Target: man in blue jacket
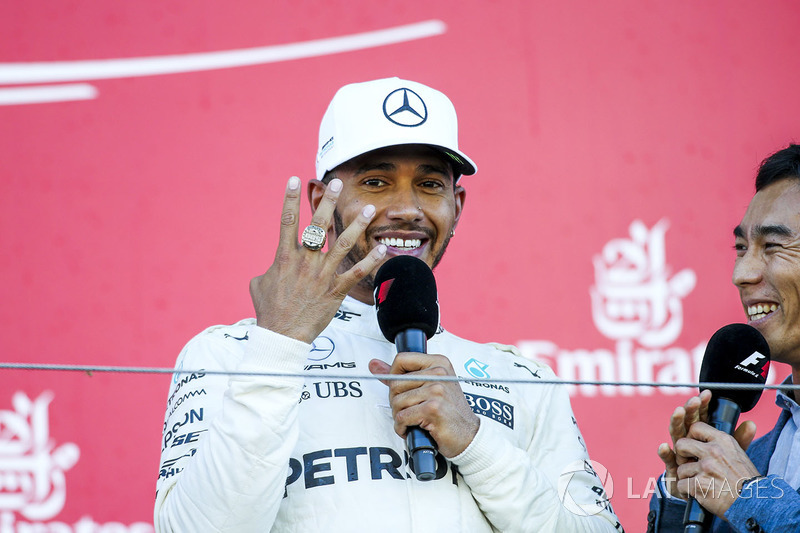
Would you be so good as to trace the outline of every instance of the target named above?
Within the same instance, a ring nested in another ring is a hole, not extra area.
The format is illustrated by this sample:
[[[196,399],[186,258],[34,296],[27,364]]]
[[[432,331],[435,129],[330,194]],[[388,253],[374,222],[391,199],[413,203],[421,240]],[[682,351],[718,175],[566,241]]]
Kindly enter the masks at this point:
[[[690,399],[673,413],[670,422],[671,447],[666,442],[660,445],[658,451],[666,469],[650,502],[647,531],[683,531],[683,517],[688,496],[693,496],[706,509],[715,515],[710,530],[714,532],[799,532],[800,528],[800,412],[800,392],[788,389],[777,392],[776,404],[782,409],[774,429],[754,442],[755,424],[749,421],[742,423],[732,437],[706,424],[711,393],[707,391]],[[759,330],[768,342],[773,360],[791,365],[792,374],[784,384],[800,383],[800,145],[791,145],[763,160],[756,178],[756,192],[741,222],[734,230],[736,259],[733,276],[749,324]]]

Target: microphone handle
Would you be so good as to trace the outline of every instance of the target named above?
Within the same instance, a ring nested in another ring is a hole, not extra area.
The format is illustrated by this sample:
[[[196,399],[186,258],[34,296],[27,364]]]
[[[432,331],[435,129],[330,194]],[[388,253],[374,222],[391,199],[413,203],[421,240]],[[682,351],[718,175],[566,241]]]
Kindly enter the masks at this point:
[[[738,404],[725,398],[720,398],[716,400],[716,405],[709,417],[709,425],[730,435],[734,432],[741,410]],[[700,505],[694,498],[690,498],[688,502],[684,516],[685,533],[704,533],[710,531],[710,527],[713,515]],[[711,490],[715,490],[712,485]]]
[[[427,431],[417,426],[408,428],[406,439],[406,444],[410,457],[410,465],[418,481],[429,481],[436,478],[436,460],[437,446],[435,441]],[[427,353],[427,336],[421,329],[410,328],[399,332],[395,335],[395,343],[398,353],[405,352]]]

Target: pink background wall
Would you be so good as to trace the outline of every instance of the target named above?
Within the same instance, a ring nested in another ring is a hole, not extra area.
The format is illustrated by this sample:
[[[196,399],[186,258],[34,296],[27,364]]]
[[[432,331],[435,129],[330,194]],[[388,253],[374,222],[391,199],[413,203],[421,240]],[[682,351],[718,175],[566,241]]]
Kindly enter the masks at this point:
[[[294,2],[279,6],[264,2],[48,2],[34,0],[0,4],[0,250],[2,361],[170,367],[184,342],[206,326],[252,316],[248,280],[268,268],[277,241],[279,208],[286,179],[294,173],[306,181],[312,177],[318,122],[336,88],[346,83],[395,75],[429,84],[448,93],[459,111],[462,148],[479,164],[479,174],[463,180],[468,192],[465,216],[437,275],[445,328],[476,340],[516,344],[548,361],[563,378],[586,377],[594,364],[606,369],[589,379],[696,379],[691,359],[720,325],[745,319],[730,279],[733,257],[731,233],[752,195],[754,171],[763,157],[797,139],[800,36],[797,2],[508,1],[504,2]],[[0,370],[0,493],[0,523],[94,521],[100,531],[149,531],[164,409],[170,377]],[[574,389],[573,405],[591,454],[613,476],[613,506],[629,531],[644,530],[648,484],[661,470],[655,449],[666,436],[667,418],[685,391]],[[338,40],[313,48],[308,57],[263,59],[235,68],[210,68],[206,54],[194,71],[182,72],[190,54],[268,47],[347,36],[419,23],[424,36],[388,45],[324,55]],[[630,253],[608,264],[629,289],[619,301],[593,309],[589,291],[614,289],[599,277],[597,257],[615,242]],[[753,414],[763,434],[778,415],[769,392]],[[34,456],[48,465],[49,481],[32,483],[26,461]],[[23,103],[37,94],[31,86],[67,91],[50,103]],[[153,69],[167,56],[176,56],[159,76]],[[645,240],[635,241],[629,230],[637,220]],[[645,312],[624,320],[613,309]],[[635,333],[623,332],[624,321],[640,326]],[[62,63],[101,59],[94,65]]]

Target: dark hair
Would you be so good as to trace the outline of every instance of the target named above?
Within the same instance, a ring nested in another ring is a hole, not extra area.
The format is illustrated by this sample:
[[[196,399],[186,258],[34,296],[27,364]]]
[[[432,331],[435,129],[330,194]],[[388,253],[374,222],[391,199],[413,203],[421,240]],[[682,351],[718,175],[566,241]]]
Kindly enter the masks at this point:
[[[800,145],[795,144],[791,144],[786,148],[778,151],[763,160],[759,168],[755,182],[756,192],[775,182],[785,179],[795,179],[800,180]]]
[[[334,170],[331,170],[326,172],[321,180],[322,183],[326,185],[334,178],[336,177],[336,174]]]

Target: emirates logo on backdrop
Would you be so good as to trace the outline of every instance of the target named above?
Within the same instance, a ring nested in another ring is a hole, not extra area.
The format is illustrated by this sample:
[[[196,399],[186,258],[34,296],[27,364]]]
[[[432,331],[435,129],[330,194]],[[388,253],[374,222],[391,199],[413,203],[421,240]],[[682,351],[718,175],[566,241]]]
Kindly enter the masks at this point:
[[[695,287],[697,277],[691,269],[683,269],[670,278],[665,254],[665,234],[669,224],[664,218],[649,230],[640,220],[632,222],[629,229],[630,239],[613,239],[606,244],[601,253],[593,258],[596,284],[590,290],[594,323],[600,332],[610,339],[619,340],[625,339],[634,340],[646,347],[664,347],[675,341],[682,330],[683,322],[683,308],[682,301]]]
[[[127,526],[117,521],[106,524],[99,524],[85,514],[73,524],[53,520],[63,510],[67,497],[67,472],[77,464],[80,456],[79,447],[73,443],[56,444],[50,433],[50,422],[49,407],[55,395],[47,390],[33,400],[20,390],[12,396],[12,410],[0,410],[0,527],[1,531],[56,531],[67,533],[82,531],[106,531],[107,526],[120,533],[153,533],[153,525],[143,522],[137,522]]]

